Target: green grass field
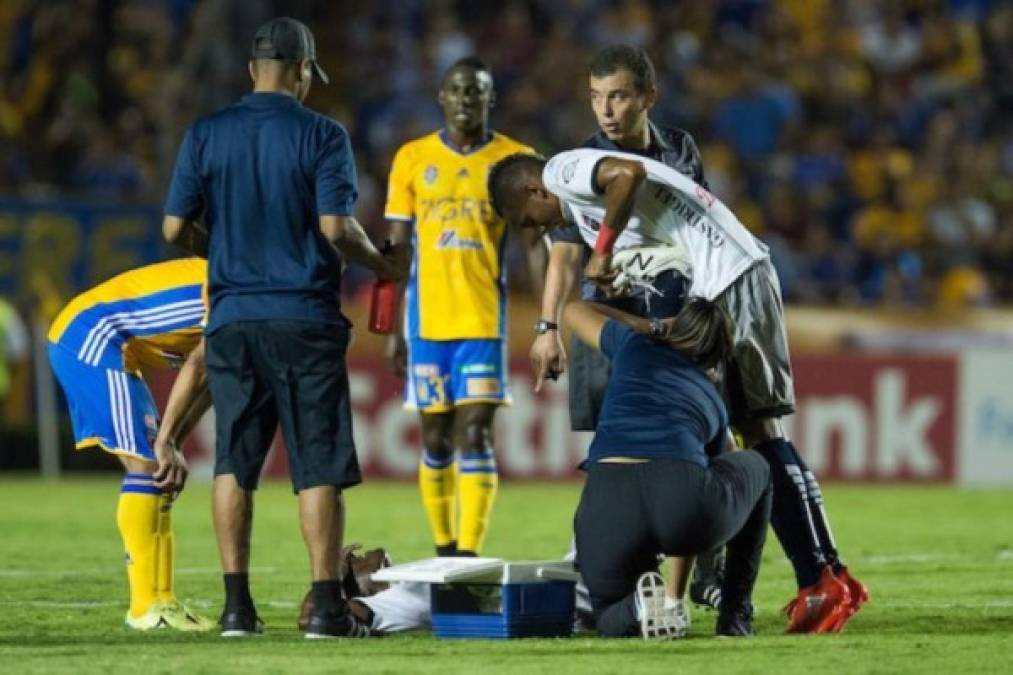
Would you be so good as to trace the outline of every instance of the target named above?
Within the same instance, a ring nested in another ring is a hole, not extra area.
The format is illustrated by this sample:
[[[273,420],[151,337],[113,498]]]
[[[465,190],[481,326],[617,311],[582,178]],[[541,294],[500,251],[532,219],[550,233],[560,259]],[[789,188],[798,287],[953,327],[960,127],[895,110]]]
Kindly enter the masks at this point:
[[[794,594],[790,571],[773,536],[769,540],[756,597],[758,638],[723,642],[712,638],[714,615],[696,610],[689,639],[664,644],[580,637],[565,640],[443,641],[419,633],[366,641],[306,642],[295,628],[297,606],[307,586],[306,558],[296,524],[295,501],[285,484],[267,484],[257,497],[252,586],[268,631],[260,638],[226,641],[214,635],[136,634],[121,626],[127,596],[121,549],[113,518],[119,480],[112,476],[47,483],[28,478],[0,477],[0,672],[243,672],[247,673],[354,672],[383,673],[430,672],[640,673],[644,672],[759,673],[808,672],[1013,672],[1013,491],[962,491],[946,488],[866,487],[827,489],[840,544],[855,573],[870,585],[874,599],[839,636],[784,636],[779,608]],[[486,553],[511,558],[555,558],[565,551],[578,484],[503,484]],[[430,546],[413,484],[373,483],[349,492],[349,541],[385,546],[401,561],[429,556]],[[220,611],[221,585],[209,511],[209,486],[193,483],[176,506],[178,596],[210,616]]]

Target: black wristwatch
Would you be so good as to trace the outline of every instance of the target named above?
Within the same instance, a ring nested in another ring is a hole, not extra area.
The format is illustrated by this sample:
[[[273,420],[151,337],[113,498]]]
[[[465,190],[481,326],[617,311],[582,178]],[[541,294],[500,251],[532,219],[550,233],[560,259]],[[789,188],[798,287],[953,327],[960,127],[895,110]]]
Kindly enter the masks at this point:
[[[649,324],[649,333],[651,337],[656,338],[664,337],[666,335],[667,331],[665,324],[659,318],[651,318]]]
[[[550,331],[558,330],[558,325],[552,322],[540,319],[534,323],[534,330],[537,335],[542,335]]]

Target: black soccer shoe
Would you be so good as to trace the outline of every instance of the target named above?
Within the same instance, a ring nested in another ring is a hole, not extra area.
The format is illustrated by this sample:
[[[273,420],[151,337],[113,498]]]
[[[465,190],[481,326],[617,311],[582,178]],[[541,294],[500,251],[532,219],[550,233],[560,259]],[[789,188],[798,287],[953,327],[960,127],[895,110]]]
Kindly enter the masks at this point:
[[[747,601],[734,603],[730,602],[720,610],[716,624],[715,632],[718,637],[750,637],[754,635],[752,626],[753,614],[753,605]]]
[[[437,557],[453,557],[458,555],[457,542],[453,541],[445,545],[436,545],[436,553]]]
[[[223,613],[219,621],[222,629],[220,633],[221,637],[243,637],[262,634],[264,625],[254,609],[251,607],[233,611],[226,609]]]
[[[339,614],[335,612],[323,611],[315,611],[311,614],[305,633],[305,639],[365,638],[378,635],[349,611]]]
[[[691,601],[698,606],[708,609],[720,610],[721,604],[721,592],[724,576],[724,557],[722,548],[718,548],[699,555],[694,566],[693,576],[689,588],[689,596]]]

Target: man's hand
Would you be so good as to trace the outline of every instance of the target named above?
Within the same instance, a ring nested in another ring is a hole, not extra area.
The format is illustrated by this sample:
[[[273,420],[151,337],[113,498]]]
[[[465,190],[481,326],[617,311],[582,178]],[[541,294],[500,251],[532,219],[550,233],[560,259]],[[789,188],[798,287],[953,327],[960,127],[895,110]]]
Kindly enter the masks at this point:
[[[403,335],[399,333],[393,333],[387,337],[386,354],[393,374],[400,379],[405,379],[407,374],[407,346],[406,341]]]
[[[611,269],[611,254],[600,254],[596,252],[592,254],[585,267],[584,274],[586,278],[607,291],[612,291],[612,283],[616,276],[617,272]]]
[[[156,456],[157,468],[153,476],[156,487],[171,492],[174,496],[183,490],[188,474],[188,468],[184,457],[175,444],[161,439],[156,439],[154,450]]]
[[[535,391],[540,392],[546,378],[554,380],[566,371],[567,359],[558,331],[552,330],[537,336],[530,350],[531,365],[535,376]]]
[[[399,282],[404,281],[409,276],[411,264],[412,248],[410,244],[404,243],[400,243],[392,246],[385,252],[383,257],[387,264],[387,273],[383,275],[389,279]]]

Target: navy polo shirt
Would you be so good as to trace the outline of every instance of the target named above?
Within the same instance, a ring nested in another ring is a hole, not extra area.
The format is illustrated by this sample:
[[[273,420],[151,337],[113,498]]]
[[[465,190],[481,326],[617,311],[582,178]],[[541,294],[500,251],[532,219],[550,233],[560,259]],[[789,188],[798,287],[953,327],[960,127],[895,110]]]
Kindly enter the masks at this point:
[[[595,435],[590,447],[588,461],[613,456],[647,459],[662,458],[683,460],[706,466],[708,462],[707,447],[712,444],[723,444],[728,420],[726,408],[715,386],[700,367],[674,350],[634,331],[622,323],[610,319],[600,333],[600,350],[611,359],[611,371]]]
[[[304,108],[295,97],[276,93],[251,93],[225,109],[197,121],[186,134],[180,147],[164,213],[192,220],[202,215],[210,234],[209,263],[210,312],[207,333],[231,322],[257,320],[307,320],[347,325],[339,306],[340,260],[319,229],[320,215],[349,216],[357,196],[357,182],[352,151],[346,130],[334,120]]]

